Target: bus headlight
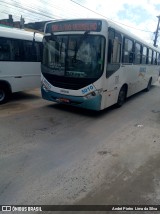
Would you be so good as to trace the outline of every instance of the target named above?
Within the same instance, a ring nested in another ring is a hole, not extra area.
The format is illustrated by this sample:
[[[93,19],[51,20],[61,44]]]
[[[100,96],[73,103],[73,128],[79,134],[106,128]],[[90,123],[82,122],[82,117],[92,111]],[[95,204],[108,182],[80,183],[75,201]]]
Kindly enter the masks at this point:
[[[47,92],[50,90],[43,84],[42,85],[42,89]]]
[[[47,81],[43,80],[42,79],[41,84],[42,88],[47,92],[50,91],[51,87],[49,83]]]
[[[103,90],[102,89],[98,89],[100,90],[93,91],[86,95],[85,97],[88,99],[90,99],[102,93]]]

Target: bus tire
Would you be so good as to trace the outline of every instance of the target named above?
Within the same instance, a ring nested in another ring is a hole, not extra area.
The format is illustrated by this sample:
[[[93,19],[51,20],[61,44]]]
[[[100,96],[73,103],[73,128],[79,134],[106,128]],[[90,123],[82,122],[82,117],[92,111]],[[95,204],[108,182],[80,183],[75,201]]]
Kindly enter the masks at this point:
[[[10,96],[10,92],[8,88],[6,86],[2,85],[0,85],[0,105],[6,103],[8,100]]]
[[[122,106],[125,102],[126,100],[127,90],[126,86],[122,86],[122,87],[119,92],[118,99],[116,105],[118,108]]]
[[[146,92],[150,91],[152,84],[152,78],[150,78],[146,89],[145,90]]]

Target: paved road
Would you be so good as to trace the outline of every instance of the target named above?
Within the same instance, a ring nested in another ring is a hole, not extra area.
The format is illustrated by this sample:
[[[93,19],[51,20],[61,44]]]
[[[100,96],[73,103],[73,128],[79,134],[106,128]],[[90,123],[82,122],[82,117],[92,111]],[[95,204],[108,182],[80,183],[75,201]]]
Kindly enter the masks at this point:
[[[153,86],[150,92],[142,92],[128,99],[124,106],[118,109],[113,107],[99,113],[60,105],[42,100],[38,89],[33,91],[15,94],[10,102],[0,107],[0,204],[109,204],[158,204],[160,199],[160,168],[159,166],[160,160],[160,87],[158,83],[157,85]]]

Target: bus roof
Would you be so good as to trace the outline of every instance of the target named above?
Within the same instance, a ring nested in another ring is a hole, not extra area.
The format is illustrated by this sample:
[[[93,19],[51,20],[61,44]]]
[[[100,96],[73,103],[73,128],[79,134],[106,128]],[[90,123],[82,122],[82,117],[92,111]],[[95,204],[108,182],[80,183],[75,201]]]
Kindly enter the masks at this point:
[[[27,40],[32,41],[34,36],[34,32],[31,32],[20,29],[13,28],[1,27],[0,25],[0,37],[10,38],[17,39]],[[43,38],[43,35],[39,34],[40,33],[35,33],[35,40],[41,42]]]

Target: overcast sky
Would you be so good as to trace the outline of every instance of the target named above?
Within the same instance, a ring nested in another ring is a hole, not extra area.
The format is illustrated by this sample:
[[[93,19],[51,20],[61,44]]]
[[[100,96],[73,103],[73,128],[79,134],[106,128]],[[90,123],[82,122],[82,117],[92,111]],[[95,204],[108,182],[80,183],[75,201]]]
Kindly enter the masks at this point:
[[[14,21],[19,21],[21,14],[25,20],[25,23],[39,21],[50,20],[55,19],[78,18],[93,18],[98,17],[111,19],[116,22],[124,24],[123,27],[127,28],[130,31],[147,41],[153,44],[154,34],[151,32],[155,32],[157,27],[158,19],[159,18],[155,17],[160,15],[160,0],[72,0],[31,0],[0,0],[0,19],[8,18],[8,14],[12,14]],[[160,35],[157,42],[160,47]],[[97,12],[95,13],[91,11]],[[101,16],[97,14],[103,15]]]

